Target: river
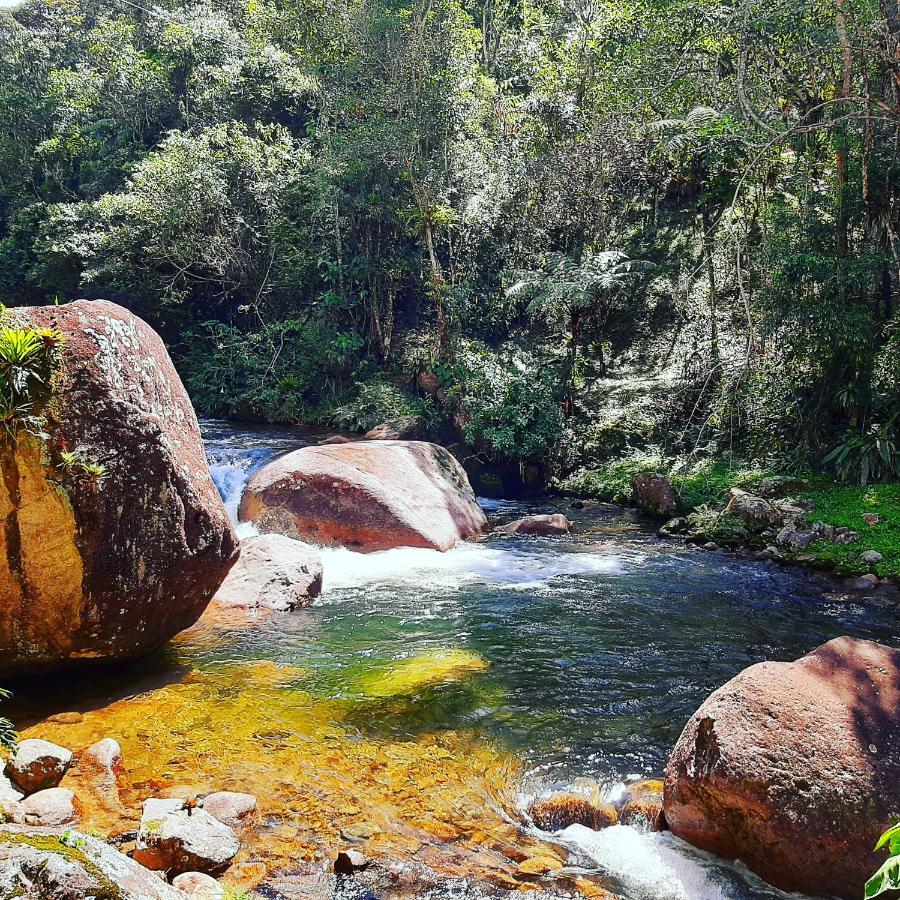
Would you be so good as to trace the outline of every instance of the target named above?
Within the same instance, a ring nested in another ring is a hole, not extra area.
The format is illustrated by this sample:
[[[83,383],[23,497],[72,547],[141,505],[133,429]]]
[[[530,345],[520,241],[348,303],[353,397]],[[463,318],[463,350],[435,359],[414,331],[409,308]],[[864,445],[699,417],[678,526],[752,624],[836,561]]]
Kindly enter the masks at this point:
[[[595,784],[608,799],[629,779],[659,776],[685,722],[709,693],[752,662],[794,659],[841,633],[891,642],[896,638],[877,598],[844,595],[837,584],[805,571],[665,542],[630,511],[598,505],[575,511],[563,497],[530,502],[482,501],[490,517],[503,522],[530,512],[564,511],[576,525],[570,538],[495,536],[443,553],[407,548],[366,555],[343,550],[324,550],[324,590],[314,605],[297,613],[246,623],[214,618],[186,633],[150,660],[77,685],[63,704],[46,685],[33,691],[34,733],[73,743],[122,732],[133,804],[148,794],[237,786],[272,799],[265,847],[244,858],[242,876],[247,883],[284,857],[314,860],[336,835],[461,876],[493,865],[477,847],[488,844],[496,855],[517,841],[550,839],[528,825],[523,814],[532,798],[563,787]],[[597,833],[575,826],[551,839],[571,851],[571,872],[596,874],[620,895],[635,900],[751,900],[784,896],[742,870],[692,850],[668,834],[647,835],[619,825]],[[206,421],[203,428],[212,475],[233,516],[248,475],[271,459],[316,437],[299,429],[269,429]],[[440,853],[456,842],[470,849],[455,870]],[[70,708],[84,711],[78,723],[54,722],[46,713]]]

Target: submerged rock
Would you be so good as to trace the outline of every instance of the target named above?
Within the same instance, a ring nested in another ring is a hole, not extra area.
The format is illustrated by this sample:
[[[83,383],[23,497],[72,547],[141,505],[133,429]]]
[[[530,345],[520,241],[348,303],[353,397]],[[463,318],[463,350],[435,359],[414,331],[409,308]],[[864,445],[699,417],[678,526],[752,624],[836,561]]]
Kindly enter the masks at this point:
[[[530,516],[516,520],[506,525],[498,527],[495,531],[499,533],[545,536],[568,534],[572,528],[571,522],[563,514],[541,514]]]
[[[201,808],[187,809],[184,800],[149,799],[145,801],[133,859],[150,869],[165,871],[172,875],[195,871],[211,874],[222,874],[240,849],[240,842],[232,829]]]
[[[488,525],[459,462],[444,448],[425,442],[369,441],[334,446],[304,447],[265,466],[250,479],[240,506],[240,518],[254,522],[261,532],[276,533],[322,545],[343,546],[366,552],[406,546],[448,550],[460,541],[480,536]]]
[[[26,794],[54,787],[59,784],[72,761],[72,752],[56,744],[40,739],[26,739],[19,742],[13,755],[6,764],[5,774]]]
[[[95,838],[63,828],[28,828],[13,825],[0,827],[0,897],[15,897],[27,900],[96,900],[101,897],[113,900],[184,900],[184,894],[159,877],[107,844]]]
[[[221,822],[234,828],[238,827],[251,816],[257,810],[257,799],[253,794],[229,791],[219,791],[208,795],[202,800],[202,808]]]
[[[879,835],[896,821],[900,798],[900,651],[872,642],[843,637],[831,641],[796,662],[766,662],[749,667],[710,696],[689,721],[676,746],[666,769],[664,811],[669,828],[679,837],[728,859],[739,859],[772,884],[787,891],[852,898],[862,897],[864,882],[884,860],[872,850]]]
[[[46,441],[23,431],[0,452],[0,509],[7,525],[0,535],[0,671],[4,675],[54,669],[63,664],[91,660],[132,658],[150,652],[198,619],[237,555],[237,540],[221,500],[211,480],[194,411],[161,339],[148,325],[124,309],[106,301],[78,301],[67,305],[12,309],[6,313],[15,326],[56,327],[66,338],[45,416]]]
[[[224,900],[226,893],[224,887],[212,877],[204,873],[198,872],[187,872],[176,876],[172,881],[172,886],[181,891],[193,900]]]
[[[634,476],[632,483],[633,496],[635,504],[646,514],[659,519],[668,519],[676,516],[682,505],[680,496],[677,490],[668,479],[660,475],[645,473]]]
[[[616,810],[611,806],[599,804],[579,794],[567,792],[534,801],[530,806],[528,812],[535,825],[542,830],[550,832],[559,831],[575,823],[596,830],[615,824],[618,818]]]
[[[365,675],[361,683],[362,693],[367,697],[384,699],[412,694],[433,686],[460,681],[476,673],[485,671],[489,664],[475,652],[463,649],[451,649],[419,654],[395,662],[383,670],[375,670]]]
[[[240,558],[216,593],[216,602],[227,607],[289,611],[308,604],[319,595],[322,585],[323,571],[321,553],[310,545],[279,534],[264,534],[242,540]]]

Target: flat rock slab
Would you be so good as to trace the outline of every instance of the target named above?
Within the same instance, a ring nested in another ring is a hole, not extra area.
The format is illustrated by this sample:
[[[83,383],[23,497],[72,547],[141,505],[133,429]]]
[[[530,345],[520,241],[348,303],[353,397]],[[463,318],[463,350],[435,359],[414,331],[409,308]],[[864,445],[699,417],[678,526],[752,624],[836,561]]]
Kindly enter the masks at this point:
[[[15,897],[27,900],[46,900],[50,898],[64,898],[68,900],[94,900],[99,897],[114,897],[118,900],[185,900],[183,893],[106,843],[67,828],[30,828],[8,825],[0,827],[0,897]]]

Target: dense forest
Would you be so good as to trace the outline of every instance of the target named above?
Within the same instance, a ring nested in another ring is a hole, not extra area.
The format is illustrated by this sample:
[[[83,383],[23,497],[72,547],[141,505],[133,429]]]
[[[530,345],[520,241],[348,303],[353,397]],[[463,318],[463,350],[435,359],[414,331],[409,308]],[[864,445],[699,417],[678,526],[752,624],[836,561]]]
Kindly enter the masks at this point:
[[[429,433],[469,441],[490,463],[537,464],[557,478],[581,478],[601,461],[639,455],[686,461],[727,456],[788,470],[827,467],[857,481],[890,477],[900,469],[900,12],[894,0],[419,0],[183,0],[34,0],[0,13],[0,298],[9,306],[105,296],[132,309],[164,334],[201,413],[362,429],[403,416],[417,416]]]

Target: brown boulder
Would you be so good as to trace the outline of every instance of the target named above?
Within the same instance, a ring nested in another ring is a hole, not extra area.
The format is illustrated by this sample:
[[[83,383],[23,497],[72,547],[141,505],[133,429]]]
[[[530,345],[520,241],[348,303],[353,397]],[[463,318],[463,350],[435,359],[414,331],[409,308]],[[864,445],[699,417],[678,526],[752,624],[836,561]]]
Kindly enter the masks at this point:
[[[572,526],[567,517],[561,514],[539,514],[516,520],[506,525],[498,527],[495,531],[507,534],[519,534],[543,536],[550,536],[570,533]]]
[[[7,762],[4,773],[26,794],[57,786],[64,776],[72,761],[72,752],[54,743],[40,739],[31,738],[18,742],[14,752]]]
[[[240,558],[216,593],[216,601],[222,606],[287,611],[309,604],[321,592],[323,573],[321,554],[312,546],[279,534],[264,534],[242,540]]]
[[[861,897],[866,879],[881,865],[882,857],[872,851],[879,834],[898,819],[900,800],[900,651],[872,642],[843,637],[831,641],[796,662],[766,662],[749,667],[710,696],[689,721],[674,750],[666,771],[664,809],[667,824],[677,836],[728,859],[739,859],[773,885],[788,891],[853,898]]]
[[[22,430],[0,447],[0,515],[7,525],[0,533],[0,670],[3,675],[46,670],[77,661],[133,658],[149,652],[197,620],[237,555],[237,539],[210,476],[194,411],[161,339],[148,325],[124,309],[106,301],[77,301],[68,305],[11,309],[6,315],[16,327],[56,328],[67,338],[44,412],[46,439]]]
[[[681,499],[679,493],[668,479],[660,475],[645,473],[636,475],[632,480],[633,500],[640,510],[650,516],[660,519],[669,519],[676,515],[681,507]]]
[[[301,448],[265,466],[250,479],[241,501],[240,518],[254,522],[261,532],[274,532],[320,545],[343,546],[364,552],[407,546],[447,550],[460,541],[481,535],[487,523],[460,464],[446,449],[426,442],[373,441],[331,446]]]

